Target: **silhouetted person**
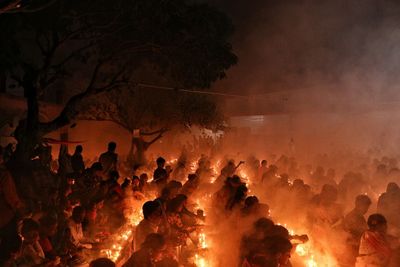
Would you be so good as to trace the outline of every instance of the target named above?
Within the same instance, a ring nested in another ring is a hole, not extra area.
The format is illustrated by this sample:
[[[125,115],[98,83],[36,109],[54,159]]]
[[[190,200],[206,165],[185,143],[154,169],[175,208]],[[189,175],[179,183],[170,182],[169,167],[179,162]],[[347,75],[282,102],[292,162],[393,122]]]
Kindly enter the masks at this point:
[[[166,247],[165,239],[162,235],[154,233],[147,235],[145,240],[142,244],[140,249],[133,254],[123,266],[124,267],[152,267],[156,265],[154,264],[162,259],[162,254]]]
[[[399,214],[400,206],[400,188],[396,183],[392,182],[387,185],[387,189],[386,192],[381,195],[378,200],[377,211],[381,214],[385,216],[389,221],[389,222],[397,227],[400,227],[400,212]]]
[[[154,182],[161,187],[166,185],[167,184],[168,176],[169,175],[167,171],[164,167],[166,162],[164,158],[160,157],[156,160],[157,165],[157,169],[154,171],[153,178]]]
[[[115,142],[110,142],[108,145],[108,150],[100,155],[99,161],[102,165],[103,169],[103,173],[107,176],[112,171],[117,171],[118,158],[118,154],[116,152],[115,154],[116,146],[117,146]]]
[[[356,197],[355,204],[355,208],[345,216],[344,221],[343,220],[345,230],[352,234],[356,240],[359,240],[364,231],[368,228],[366,219],[364,217],[368,210],[371,204],[371,200],[368,196],[364,195],[360,195]]]
[[[162,213],[160,204],[156,201],[148,201],[143,204],[142,210],[144,218],[138,225],[135,232],[135,250],[138,250],[140,246],[145,240],[148,235],[152,233],[157,233],[160,224],[162,219]]]
[[[83,160],[82,151],[83,153],[83,148],[81,145],[77,145],[79,146],[76,146],[75,151],[71,158],[71,163],[73,171],[78,174],[82,174],[85,169],[85,165]]]
[[[114,267],[116,266],[114,262],[107,258],[99,258],[90,262],[89,267]]]
[[[18,210],[23,207],[23,203],[20,199],[17,192],[16,186],[10,172],[9,172],[4,164],[3,158],[2,149],[0,149],[0,238],[10,234],[12,235],[16,233],[17,213]]]
[[[350,234],[350,236],[347,240],[347,247],[348,263],[354,266],[357,255],[358,255],[359,243],[362,235],[368,228],[367,222],[364,216],[367,212],[371,204],[371,200],[368,196],[364,195],[360,195],[356,197],[355,204],[355,208],[344,217],[343,224],[344,230]]]
[[[18,266],[16,262],[20,255],[21,254],[22,240],[21,236],[16,233],[14,234],[9,236],[1,240],[0,245],[0,266],[5,267],[13,267]]]

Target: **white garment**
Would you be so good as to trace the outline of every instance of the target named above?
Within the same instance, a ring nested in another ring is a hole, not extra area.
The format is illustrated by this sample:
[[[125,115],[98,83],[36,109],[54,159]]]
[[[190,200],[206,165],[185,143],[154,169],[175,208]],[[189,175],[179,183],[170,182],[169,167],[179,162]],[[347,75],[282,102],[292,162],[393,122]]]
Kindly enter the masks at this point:
[[[72,241],[75,246],[80,247],[84,238],[82,227],[82,224],[80,223],[76,223],[74,220],[70,219],[69,218],[68,225],[71,233],[72,239]]]

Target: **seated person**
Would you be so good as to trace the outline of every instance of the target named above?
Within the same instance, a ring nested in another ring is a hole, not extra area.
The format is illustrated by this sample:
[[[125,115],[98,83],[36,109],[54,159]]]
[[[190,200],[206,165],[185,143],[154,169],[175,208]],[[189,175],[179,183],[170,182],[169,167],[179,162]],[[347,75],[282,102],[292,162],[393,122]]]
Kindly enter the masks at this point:
[[[57,230],[58,224],[56,219],[49,216],[45,216],[40,219],[40,228],[39,232],[40,238],[39,242],[45,254],[46,258],[53,259],[56,257],[56,253],[52,243],[51,238],[55,236],[57,232]]]
[[[168,231],[171,242],[176,246],[184,244],[189,236],[189,234],[195,230],[195,227],[184,224],[182,220],[182,215],[184,211],[187,199],[185,195],[179,195],[174,198],[168,202],[167,207],[167,211],[166,211],[168,223]]]
[[[0,266],[7,267],[13,267],[18,266],[17,263],[17,259],[19,258],[21,250],[22,243],[22,239],[21,236],[15,233],[16,234],[9,235],[3,238],[0,243]]]
[[[140,249],[133,254],[123,266],[124,267],[148,267],[155,266],[155,263],[162,259],[164,250],[166,249],[166,245],[164,237],[160,234],[152,233],[147,236],[145,240],[142,244]]]
[[[368,219],[368,229],[363,234],[360,241],[359,251],[359,255],[356,261],[356,267],[381,267],[388,266],[389,263],[393,254],[393,249],[391,245],[390,238],[387,234],[387,223],[386,219],[383,215],[379,214],[371,214]]]
[[[68,224],[67,226],[69,229],[71,237],[71,241],[76,248],[83,248],[90,249],[93,247],[92,246],[89,241],[84,236],[82,227],[82,223],[85,217],[85,211],[83,207],[82,206],[78,206],[73,209],[71,218],[68,220]]]
[[[267,267],[279,267],[288,266],[291,255],[292,246],[289,240],[285,238],[278,236],[272,236],[265,239],[249,253],[242,263],[242,267],[260,267],[258,266]]]
[[[343,257],[343,261],[347,260],[348,264],[353,265],[355,264],[355,260],[358,254],[359,246],[359,242],[363,234],[368,228],[367,222],[364,216],[367,212],[371,204],[371,200],[368,196],[364,195],[360,195],[356,197],[354,209],[348,213],[345,217],[343,221],[343,228],[349,235],[346,242],[346,248],[347,252],[345,257]]]
[[[39,242],[39,224],[35,221],[31,219],[25,219],[22,226],[21,230],[21,234],[23,238],[21,257],[23,262],[26,266],[43,266],[48,267],[57,266],[60,262],[60,258],[56,257],[54,260],[50,260],[46,259],[42,248]]]
[[[162,219],[162,213],[160,204],[156,201],[148,201],[143,204],[142,210],[144,218],[138,225],[136,229],[135,238],[135,250],[139,249],[139,247],[145,240],[145,239],[149,234],[158,232],[158,229]]]
[[[89,267],[114,267],[116,266],[114,262],[107,258],[99,258],[90,262]]]

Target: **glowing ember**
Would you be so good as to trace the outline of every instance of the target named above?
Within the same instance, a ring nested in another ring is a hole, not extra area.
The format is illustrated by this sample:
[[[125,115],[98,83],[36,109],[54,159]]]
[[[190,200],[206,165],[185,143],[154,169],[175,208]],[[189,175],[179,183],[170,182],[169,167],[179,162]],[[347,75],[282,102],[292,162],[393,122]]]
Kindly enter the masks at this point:
[[[200,248],[207,248],[206,237],[204,233],[200,233],[199,236],[199,240]]]
[[[307,255],[309,251],[309,249],[308,245],[304,244],[300,244],[296,246],[296,250],[295,251],[299,256],[303,257]]]
[[[141,201],[134,201],[127,199],[125,204],[130,208],[124,209],[124,215],[127,219],[127,223],[116,233],[112,237],[113,243],[110,248],[101,250],[101,254],[115,262],[119,262],[124,254],[123,250],[130,247],[129,243],[134,233],[134,229],[139,223],[143,219],[143,215],[141,209],[142,204],[148,200],[154,198],[154,196],[150,196],[148,199]]]
[[[307,262],[307,267],[316,267],[318,266],[314,259],[314,257],[312,254],[311,257],[309,260],[307,260],[306,264]]]
[[[315,246],[312,241],[311,239],[310,241],[304,244],[296,244],[295,252],[297,256],[301,258],[301,260],[306,267],[333,267],[337,266],[337,264],[333,256],[329,255],[327,252],[323,253],[319,251],[315,248]],[[292,229],[288,228],[287,224],[283,224],[284,227],[288,229],[290,235],[295,235],[296,232]],[[280,225],[282,224],[278,223],[276,224]]]
[[[195,263],[197,267],[205,267],[209,266],[204,258],[199,256],[197,253],[195,256]]]
[[[194,260],[197,267],[207,267],[212,266],[209,261],[209,260],[202,256],[197,253],[196,252]],[[203,250],[207,248],[206,237],[205,233],[203,232],[202,231],[199,235],[199,247],[202,251]]]

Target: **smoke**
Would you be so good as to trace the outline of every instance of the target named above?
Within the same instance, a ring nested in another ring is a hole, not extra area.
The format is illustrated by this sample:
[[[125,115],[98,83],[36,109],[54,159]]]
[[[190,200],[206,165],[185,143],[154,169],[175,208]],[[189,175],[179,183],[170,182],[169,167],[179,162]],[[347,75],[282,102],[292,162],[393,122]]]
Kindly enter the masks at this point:
[[[293,1],[253,1],[249,4],[242,1],[235,2],[220,0],[216,4],[231,16],[236,26],[236,33],[232,43],[239,57],[240,63],[228,73],[228,80],[222,82],[217,87],[252,93],[262,93],[279,90],[302,90],[310,88],[317,88],[321,90],[350,91],[357,96],[360,91],[369,94],[384,93],[398,82],[398,64],[399,54],[396,48],[400,40],[397,15],[400,9],[400,5],[394,1],[379,1],[375,0],[361,1],[317,1],[313,0]]]
[[[219,0],[209,2],[226,12],[233,19],[236,29],[232,42],[239,59],[238,65],[230,69],[226,79],[215,84],[215,89],[250,96],[249,98],[226,99],[226,113],[228,117],[244,115],[261,115],[272,114],[272,116],[264,116],[262,126],[257,126],[259,134],[270,137],[281,146],[287,146],[290,138],[294,138],[297,148],[307,149],[313,152],[326,152],[332,149],[365,151],[375,146],[386,153],[397,153],[387,143],[399,142],[398,129],[396,122],[399,118],[398,105],[400,98],[398,87],[400,67],[399,62],[400,54],[397,48],[400,43],[399,15],[400,5],[398,1],[387,0],[347,1],[343,0],[333,1],[304,0],[292,1],[254,1],[248,2]],[[241,128],[244,123],[239,123],[232,126]]]

